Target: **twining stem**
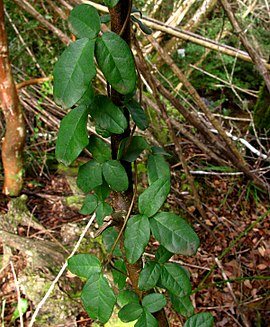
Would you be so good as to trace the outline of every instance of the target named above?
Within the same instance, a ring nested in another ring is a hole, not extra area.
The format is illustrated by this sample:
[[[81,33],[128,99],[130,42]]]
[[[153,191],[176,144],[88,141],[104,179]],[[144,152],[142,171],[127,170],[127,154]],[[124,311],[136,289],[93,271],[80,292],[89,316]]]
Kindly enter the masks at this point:
[[[134,203],[137,193],[138,178],[137,177],[137,164],[135,160],[134,165],[134,176],[135,174],[134,183],[134,190],[132,199],[127,213],[124,219],[123,225],[122,226],[115,241],[109,254],[108,255],[108,259],[106,264],[109,264],[113,255],[113,252],[119,241],[123,233],[130,215],[133,208]]]

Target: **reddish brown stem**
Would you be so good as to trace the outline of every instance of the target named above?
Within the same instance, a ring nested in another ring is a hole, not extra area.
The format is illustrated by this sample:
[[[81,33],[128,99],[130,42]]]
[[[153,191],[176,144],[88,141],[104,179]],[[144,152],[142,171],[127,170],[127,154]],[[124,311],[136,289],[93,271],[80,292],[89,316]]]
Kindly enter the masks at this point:
[[[5,135],[2,142],[2,159],[4,170],[4,180],[3,193],[12,196],[18,196],[21,190],[23,181],[23,171],[22,154],[25,138],[25,124],[21,106],[13,79],[9,57],[7,37],[4,20],[4,8],[3,1],[0,0],[0,94],[1,106],[4,114],[6,125]]]

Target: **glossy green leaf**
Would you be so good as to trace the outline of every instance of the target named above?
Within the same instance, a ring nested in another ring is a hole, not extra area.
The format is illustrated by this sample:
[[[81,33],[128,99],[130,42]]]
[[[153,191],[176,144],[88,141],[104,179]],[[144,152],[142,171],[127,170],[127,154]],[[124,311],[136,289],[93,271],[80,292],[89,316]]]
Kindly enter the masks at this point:
[[[144,309],[143,312],[140,317],[136,323],[134,327],[158,327],[158,322],[152,314],[146,309]]]
[[[160,212],[150,219],[151,231],[155,238],[170,252],[179,254],[184,255],[194,255],[199,247],[200,243],[198,236],[186,221],[180,217],[174,214],[167,212]]]
[[[108,321],[111,316],[116,300],[116,298],[107,280],[103,275],[99,274],[92,274],[89,278],[82,291],[81,298],[84,306],[88,314],[92,319],[96,319],[104,323]]]
[[[102,176],[102,165],[94,160],[91,160],[79,167],[79,169],[77,179],[77,185],[82,191],[86,193],[91,191],[96,187],[100,185],[102,185],[103,181]]]
[[[111,136],[112,134],[111,132],[107,130],[102,128],[97,124],[95,124],[95,129],[97,134],[105,138],[107,138]]]
[[[140,290],[145,291],[147,291],[155,287],[161,275],[161,266],[157,263],[154,261],[148,261],[140,272],[138,285]]]
[[[98,186],[94,188],[95,193],[99,199],[101,201],[102,201],[106,200],[109,195],[111,191],[111,190],[106,182],[105,183],[104,179],[102,185]]]
[[[150,217],[157,213],[157,212],[161,207],[166,199],[169,193],[170,189],[170,181],[167,179],[163,178],[157,180],[150,185],[139,197],[139,212],[143,215]]]
[[[110,22],[111,20],[110,14],[105,14],[101,16],[100,15],[100,20],[102,24],[106,24]]]
[[[122,308],[120,310],[118,314],[119,317],[121,321],[126,322],[134,321],[134,320],[138,319],[143,312],[143,310],[140,304],[132,302],[133,303],[129,303]]]
[[[142,215],[138,215],[131,217],[128,221],[125,231],[124,236],[124,245],[128,262],[132,264],[136,262],[142,255],[150,237],[150,228],[149,221],[147,217]]]
[[[210,327],[214,326],[214,320],[213,316],[209,313],[208,312],[204,312],[195,315],[189,318],[185,323],[183,327]]]
[[[124,168],[119,161],[115,160],[109,160],[103,164],[103,168],[102,169],[104,178],[110,187],[112,189],[119,192],[127,190],[128,186],[128,178],[126,172]]]
[[[54,68],[53,77],[54,75],[54,98],[56,103],[64,108],[70,108],[79,101],[89,87],[89,83],[96,74],[96,70],[94,62],[94,49],[95,41],[83,38],[72,43],[67,47],[58,60]]]
[[[11,322],[13,322],[14,321],[20,317],[20,311],[22,315],[24,315],[28,308],[28,300],[24,298],[20,298],[19,302],[18,302],[14,312],[11,318]]]
[[[88,278],[92,275],[101,272],[101,266],[100,262],[98,258],[92,255],[88,254],[77,254],[68,259],[68,269],[74,274],[80,277]]]
[[[121,142],[118,159],[121,159],[130,162],[134,162],[145,149],[149,148],[149,146],[146,140],[141,136],[134,136],[130,139],[131,138],[126,138]]]
[[[142,306],[152,313],[156,312],[162,309],[167,303],[166,297],[162,294],[158,293],[153,293],[145,296],[144,297],[142,300]]]
[[[80,210],[80,214],[83,214],[88,215],[93,213],[97,207],[98,203],[98,199],[96,195],[91,194],[87,194],[84,199],[83,205],[81,209]]]
[[[103,224],[103,219],[107,216],[111,215],[113,211],[112,207],[107,203],[103,202],[99,204],[96,210],[96,220],[99,226]]]
[[[117,302],[120,307],[122,307],[129,303],[139,303],[139,299],[137,294],[134,292],[130,290],[121,290],[118,294],[117,298]]]
[[[150,155],[148,158],[147,166],[149,185],[150,185],[158,179],[162,178],[170,180],[170,169],[168,164],[162,155]]]
[[[190,298],[189,294],[188,296],[179,297],[169,292],[168,293],[169,297],[171,301],[173,307],[177,312],[186,317],[189,317],[193,315],[194,313],[194,308],[190,299]]]
[[[148,128],[149,124],[148,119],[143,109],[138,102],[132,99],[125,104],[133,120],[138,127],[139,128],[142,130],[144,130]]]
[[[87,147],[87,148],[91,153],[94,159],[98,162],[103,163],[111,158],[111,150],[109,144],[108,145],[105,141],[98,137],[92,134],[89,139],[89,143]]]
[[[126,283],[127,273],[126,266],[123,260],[124,259],[119,259],[114,262],[114,267],[118,269],[112,269],[112,273],[114,281],[114,283],[118,285],[118,289],[120,290],[124,287]]]
[[[174,263],[167,263],[163,265],[161,275],[161,285],[173,294],[180,297],[188,295],[190,295],[191,291],[192,290],[190,281],[186,273],[183,268],[179,265]]]
[[[87,89],[86,90],[80,99],[79,98],[78,105],[82,105],[89,106],[93,100],[94,98],[94,91],[92,86],[92,82],[90,82]]]
[[[102,234],[102,238],[104,246],[108,254],[109,253],[110,253],[114,243],[117,238],[118,233],[114,227],[108,227]],[[120,252],[119,244],[117,244],[116,247],[113,252],[114,256],[121,256],[122,254],[121,250]]]
[[[135,89],[136,83],[136,75],[134,59],[130,49],[127,43],[118,35],[112,32],[105,32],[101,37],[97,39],[95,51],[96,57],[98,64],[107,80],[116,91],[124,95],[130,93]]]
[[[127,127],[127,121],[125,117],[120,108],[119,108],[106,96],[99,95],[94,97],[94,99],[89,107],[90,114],[95,121],[97,131],[97,127],[102,130],[106,130],[108,132],[116,134],[120,134],[124,132]]]
[[[78,5],[72,10],[68,19],[69,27],[70,31],[78,38],[82,38],[87,37],[85,38],[91,39],[96,38],[100,30],[100,20],[99,15],[96,9],[90,5],[85,4]]]
[[[61,122],[56,143],[56,159],[61,162],[67,166],[71,164],[79,155],[83,149],[87,146],[88,142],[87,123],[88,111],[86,106],[80,106],[70,111]]]
[[[105,5],[111,8],[115,6],[119,1],[120,0],[104,0]]]
[[[162,264],[168,261],[168,260],[175,254],[169,251],[164,247],[161,245],[160,245],[155,254],[155,257],[158,262],[158,263]]]

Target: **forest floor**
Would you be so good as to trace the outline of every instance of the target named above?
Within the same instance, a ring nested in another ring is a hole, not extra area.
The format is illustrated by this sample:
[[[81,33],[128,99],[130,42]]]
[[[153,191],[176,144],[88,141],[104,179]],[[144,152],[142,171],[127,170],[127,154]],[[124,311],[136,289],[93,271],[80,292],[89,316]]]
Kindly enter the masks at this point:
[[[268,198],[259,196],[249,184],[238,177],[221,177],[208,175],[195,179],[201,187],[201,196],[208,219],[202,223],[192,203],[191,199],[174,191],[169,195],[169,204],[181,215],[184,210],[180,208],[181,203],[186,205],[185,213],[201,240],[201,245],[196,256],[190,258],[178,256],[171,258],[187,267],[190,272],[193,289],[192,299],[196,312],[207,311],[211,312],[215,318],[215,326],[220,327],[248,326],[269,327],[270,323],[270,219]],[[19,226],[18,235],[32,237],[43,241],[43,237],[52,241],[63,242],[63,236],[61,232],[62,227],[71,223],[85,226],[85,217],[79,214],[77,208],[63,204],[62,197],[73,195],[65,175],[53,173],[47,178],[27,179],[23,192],[28,196],[27,207],[44,227],[53,234],[53,238],[47,235],[39,234],[34,230],[28,231],[26,227]],[[20,326],[20,321],[11,322],[11,318],[16,306],[17,300],[16,284],[14,280],[14,272],[8,264],[0,269],[0,299],[2,307],[2,326]],[[63,323],[54,327],[67,326],[94,326],[82,307],[76,316],[76,324]],[[18,250],[13,252],[13,261],[15,274],[19,275],[25,266],[24,257]],[[168,304],[166,310],[172,327],[181,326],[184,321],[182,317],[173,311]],[[0,200],[0,215],[6,214],[8,199],[1,195]],[[35,309],[30,302],[27,311],[24,315],[25,327]],[[174,170],[173,179],[175,191],[180,188],[181,179],[177,177],[180,173]],[[153,242],[146,248],[146,257],[151,255],[157,247],[157,243]],[[0,255],[4,254],[0,242]],[[20,295],[27,298],[27,294]]]

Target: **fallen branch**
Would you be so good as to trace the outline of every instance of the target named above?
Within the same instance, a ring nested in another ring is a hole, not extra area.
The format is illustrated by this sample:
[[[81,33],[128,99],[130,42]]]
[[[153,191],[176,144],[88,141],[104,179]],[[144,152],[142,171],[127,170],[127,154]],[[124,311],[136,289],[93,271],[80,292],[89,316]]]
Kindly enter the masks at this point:
[[[256,50],[252,47],[242,29],[231,7],[231,6],[227,0],[220,0],[220,2],[230,21],[232,26],[233,26],[235,32],[239,37],[242,43],[255,65],[264,80],[270,94],[270,74],[269,74],[265,65],[265,61],[261,58]]]
[[[217,42],[201,36],[194,33],[188,32],[175,27],[171,27],[161,22],[144,16],[141,20],[145,25],[153,29],[158,30],[181,39],[200,45],[204,47],[218,52],[224,54],[240,59],[247,62],[253,63],[252,59],[247,52],[236,49],[227,45],[221,44]],[[91,5],[101,12],[108,13],[107,7],[97,4],[91,1],[86,1],[82,0],[81,3],[87,3]],[[270,65],[266,61],[262,61],[267,70],[270,70]]]
[[[67,259],[63,265],[55,279],[53,281],[45,295],[38,305],[35,311],[32,316],[31,320],[29,324],[29,327],[33,327],[37,316],[40,310],[44,304],[47,300],[54,289],[55,286],[58,282],[60,278],[63,274],[68,264],[68,259],[72,257],[77,251],[85,235],[92,224],[96,216],[94,213],[84,229],[79,239],[75,245],[73,250],[71,254]]]

